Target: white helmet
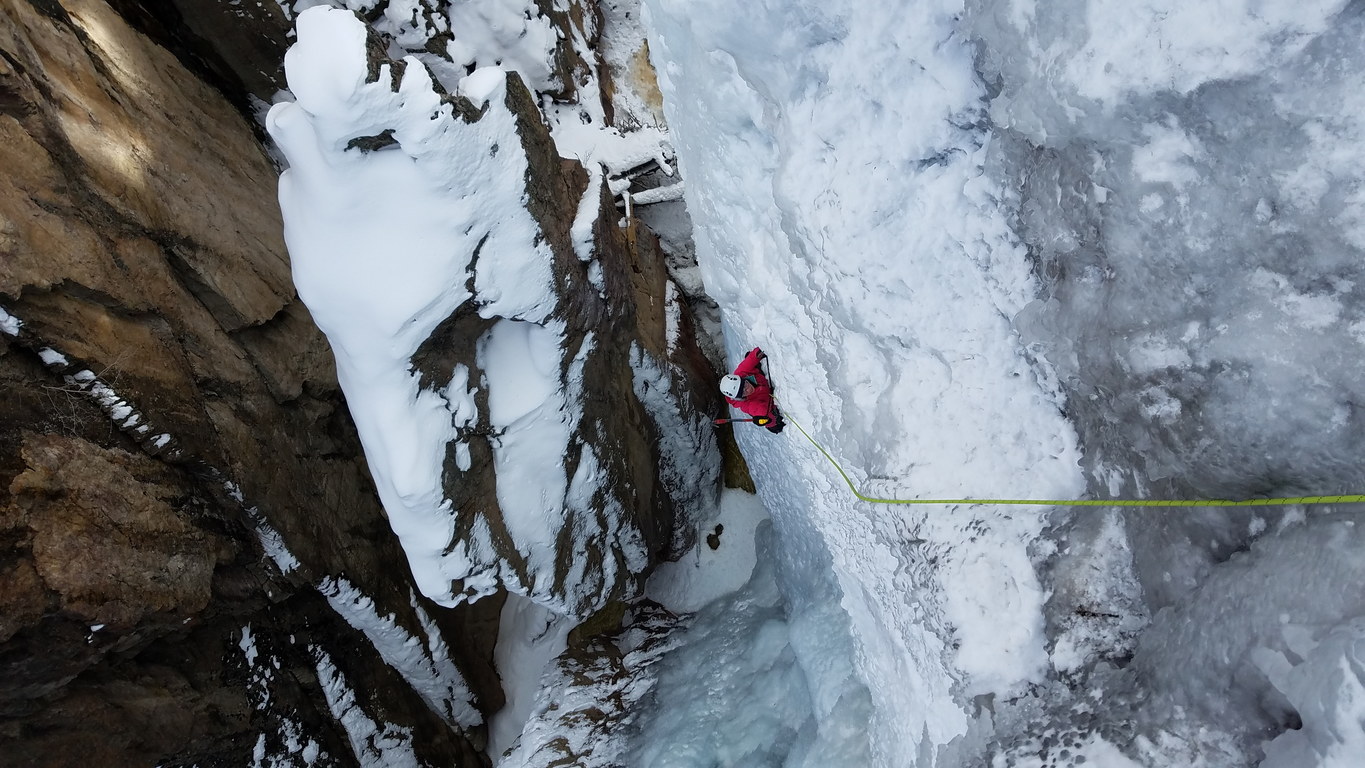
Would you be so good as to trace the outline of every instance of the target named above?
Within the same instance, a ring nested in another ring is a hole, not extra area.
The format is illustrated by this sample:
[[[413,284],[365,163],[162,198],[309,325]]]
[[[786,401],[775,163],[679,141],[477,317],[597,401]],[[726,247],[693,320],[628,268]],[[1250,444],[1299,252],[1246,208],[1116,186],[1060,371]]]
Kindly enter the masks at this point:
[[[732,374],[728,374],[721,378],[719,385],[720,392],[725,396],[731,398],[735,398],[739,395],[741,384],[741,380],[739,376]]]

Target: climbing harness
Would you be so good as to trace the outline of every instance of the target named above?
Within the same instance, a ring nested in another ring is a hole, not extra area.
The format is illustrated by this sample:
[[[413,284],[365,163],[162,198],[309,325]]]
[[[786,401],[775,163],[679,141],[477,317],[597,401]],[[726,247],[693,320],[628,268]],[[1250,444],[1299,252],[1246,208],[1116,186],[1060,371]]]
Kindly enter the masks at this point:
[[[798,423],[787,413],[786,420],[798,429],[806,438],[835,468],[856,497],[866,502],[885,504],[946,505],[958,504],[1048,506],[1116,506],[1139,507],[1233,507],[1308,505],[1342,503],[1365,503],[1365,494],[1330,495],[1232,500],[1211,499],[1203,500],[1086,499],[990,499],[986,498],[938,499],[900,499],[871,497],[860,492],[838,461]]]

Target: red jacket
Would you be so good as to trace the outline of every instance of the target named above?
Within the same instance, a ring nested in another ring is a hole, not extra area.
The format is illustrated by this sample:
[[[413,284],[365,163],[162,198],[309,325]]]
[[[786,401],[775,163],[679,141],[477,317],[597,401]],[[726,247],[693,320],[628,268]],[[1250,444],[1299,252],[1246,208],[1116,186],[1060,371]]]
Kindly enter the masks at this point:
[[[734,370],[735,375],[755,385],[751,394],[744,399],[725,398],[730,405],[755,418],[775,418],[775,411],[770,383],[762,371],[761,364],[763,354],[760,348],[754,347],[745,357]]]

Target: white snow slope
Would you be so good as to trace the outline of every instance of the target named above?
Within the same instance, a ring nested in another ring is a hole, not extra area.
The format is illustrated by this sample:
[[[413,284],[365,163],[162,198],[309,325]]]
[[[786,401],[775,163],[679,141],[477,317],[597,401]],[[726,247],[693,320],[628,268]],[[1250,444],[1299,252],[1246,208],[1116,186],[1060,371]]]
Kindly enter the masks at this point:
[[[1356,583],[1363,560],[1351,510],[1132,512],[988,506],[916,507],[858,503],[797,424],[839,459],[865,494],[906,498],[1078,498],[1086,493],[1239,495],[1361,492],[1359,382],[1362,178],[1361,2],[897,2],[893,0],[642,0],[707,289],[723,308],[731,363],[755,344],[765,348],[790,425],[780,437],[743,427],[738,434],[776,533],[771,549],[792,623],[811,606],[809,569],[826,549],[840,611],[824,612],[828,654],[847,630],[853,670],[872,703],[869,717],[854,694],[803,713],[767,709],[755,686],[790,706],[803,697],[784,670],[801,667],[814,696],[835,660],[801,655],[811,632],[770,619],[755,621],[751,639],[722,638],[726,624],[764,604],[757,585],[693,628],[696,647],[748,648],[734,656],[676,653],[692,665],[732,664],[718,679],[752,679],[739,705],[664,672],[657,711],[639,733],[639,765],[1144,765],[1342,765],[1362,739],[1361,599],[1326,596]],[[698,738],[742,715],[767,726],[768,744]],[[1085,456],[1063,406],[1087,433]],[[864,726],[866,745],[846,736]]]

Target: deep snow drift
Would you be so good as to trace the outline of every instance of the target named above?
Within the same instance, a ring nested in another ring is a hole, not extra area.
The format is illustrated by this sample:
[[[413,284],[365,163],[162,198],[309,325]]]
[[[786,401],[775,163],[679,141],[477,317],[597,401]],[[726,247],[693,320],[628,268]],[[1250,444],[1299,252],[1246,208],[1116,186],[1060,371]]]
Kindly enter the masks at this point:
[[[731,361],[754,343],[766,347],[786,412],[847,466],[864,492],[903,497],[1208,497],[1360,492],[1365,487],[1359,419],[1365,152],[1365,3],[1036,3],[756,2],[644,0],[652,50],[687,190],[704,280],[724,310]],[[673,655],[681,676],[719,663],[754,682],[728,698],[660,680],[659,713],[639,734],[639,765],[866,765],[956,765],[1347,765],[1363,740],[1360,573],[1358,508],[1189,511],[965,507],[926,509],[857,504],[815,449],[793,428],[778,438],[752,428],[739,434],[772,520],[771,569],[790,616],[823,599],[826,636],[818,658],[791,658],[809,682],[829,679],[842,646],[851,665],[840,705],[774,714],[773,742],[677,740],[690,711],[693,734],[766,707],[763,697],[790,689],[771,661],[802,635],[794,628],[756,621],[746,657],[715,650],[725,627],[763,605],[762,572]],[[833,575],[828,595],[810,588],[810,564],[826,556]]]

